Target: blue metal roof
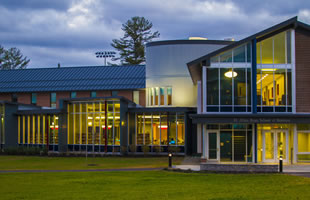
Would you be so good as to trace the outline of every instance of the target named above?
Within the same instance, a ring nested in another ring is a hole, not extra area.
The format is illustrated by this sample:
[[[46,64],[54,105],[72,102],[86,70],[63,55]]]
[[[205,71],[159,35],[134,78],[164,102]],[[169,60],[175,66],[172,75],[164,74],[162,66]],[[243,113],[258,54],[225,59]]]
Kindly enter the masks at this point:
[[[77,67],[47,68],[20,69],[16,70],[0,70],[0,92],[5,93],[18,92],[22,92],[65,91],[101,90],[114,90],[137,89],[145,88],[145,65],[133,65],[131,66],[99,66]]]

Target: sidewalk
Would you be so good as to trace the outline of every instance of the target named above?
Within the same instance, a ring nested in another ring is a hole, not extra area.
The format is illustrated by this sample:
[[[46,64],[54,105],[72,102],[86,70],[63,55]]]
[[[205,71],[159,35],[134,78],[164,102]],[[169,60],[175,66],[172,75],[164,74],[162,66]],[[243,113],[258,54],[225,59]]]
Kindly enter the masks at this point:
[[[104,172],[121,171],[148,171],[161,170],[164,168],[123,168],[119,169],[94,169],[76,170],[0,170],[0,173],[33,173],[50,172]]]

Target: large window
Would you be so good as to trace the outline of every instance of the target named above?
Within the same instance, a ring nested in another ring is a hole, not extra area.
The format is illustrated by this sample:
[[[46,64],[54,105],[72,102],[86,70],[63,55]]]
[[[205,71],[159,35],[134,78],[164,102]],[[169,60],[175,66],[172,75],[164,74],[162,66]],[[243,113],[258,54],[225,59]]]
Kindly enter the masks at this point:
[[[148,91],[147,97],[148,95],[148,102],[147,102],[149,106],[168,106],[172,105],[172,87],[156,87],[152,88],[148,88],[147,93]]]
[[[291,69],[261,68],[257,70],[257,103],[259,112],[291,112],[292,108],[291,109],[292,104],[291,85]]]
[[[298,132],[298,137],[297,144],[298,142],[297,160],[299,162],[309,162],[310,160],[310,125],[308,124],[298,124],[297,128]]]
[[[58,129],[59,117],[56,115],[20,115],[22,116],[18,116],[18,143],[22,145],[32,146],[37,145],[48,145],[50,151],[58,151]]]
[[[219,150],[220,158],[219,158],[221,162],[254,162],[253,153],[253,140],[252,125],[248,124],[207,124],[208,141],[207,145],[208,145],[209,158],[214,159],[217,157],[216,152],[217,150],[214,153],[214,148]],[[219,145],[217,142],[217,138],[219,138]]]
[[[291,31],[285,31],[287,32],[282,32],[272,37],[263,40],[257,43],[257,64],[290,64],[291,62]]]
[[[251,68],[216,68],[208,67],[206,71],[207,83],[206,91],[207,101],[207,112],[251,112]]]
[[[184,113],[141,113],[136,115],[136,145],[139,146],[145,145],[156,146],[180,146],[184,151],[185,137],[185,132]]]
[[[278,34],[272,37],[266,39],[257,43],[257,85],[257,98],[258,112],[292,112],[292,96],[291,55],[291,32],[287,31]]]
[[[68,104],[68,142],[70,151],[86,151],[86,147],[88,151],[101,152],[105,151],[112,152],[120,152],[120,104],[119,100],[110,100],[108,101],[82,102],[73,102]]]
[[[220,54],[211,58],[211,65],[206,70],[206,80],[207,112],[251,112],[251,44],[247,42],[247,44],[239,46],[233,49]]]

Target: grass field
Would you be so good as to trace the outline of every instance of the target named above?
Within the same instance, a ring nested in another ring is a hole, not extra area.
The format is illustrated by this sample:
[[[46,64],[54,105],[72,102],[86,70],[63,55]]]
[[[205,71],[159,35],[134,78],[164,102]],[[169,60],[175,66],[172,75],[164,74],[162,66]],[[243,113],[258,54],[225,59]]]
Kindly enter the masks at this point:
[[[0,188],[1,200],[14,199],[97,199],[203,199],[223,200],[252,199],[310,199],[310,179],[306,178],[287,175],[273,174],[215,174],[187,173],[160,171],[144,171],[139,172],[67,172],[35,173],[10,173],[0,174]]]
[[[50,157],[28,156],[0,156],[0,170],[39,170],[62,170],[85,169],[104,169],[127,168],[131,168],[168,167],[168,157],[88,157],[86,161],[86,157]],[[180,164],[183,159],[182,157],[173,157],[173,164]]]

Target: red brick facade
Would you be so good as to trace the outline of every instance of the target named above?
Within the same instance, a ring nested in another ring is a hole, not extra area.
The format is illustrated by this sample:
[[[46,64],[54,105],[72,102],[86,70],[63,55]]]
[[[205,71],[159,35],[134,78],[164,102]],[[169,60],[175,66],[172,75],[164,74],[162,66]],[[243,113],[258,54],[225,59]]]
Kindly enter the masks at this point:
[[[131,91],[118,91],[118,96],[122,96],[126,98],[131,101],[133,100],[133,91],[129,90]]]
[[[5,101],[11,101],[11,94],[1,93],[0,94],[0,100]]]
[[[142,106],[146,106],[146,91],[144,90],[139,90],[139,104]]]
[[[302,29],[296,29],[295,34],[295,42],[296,70],[296,111],[299,112],[310,112],[310,100],[309,102],[310,96],[310,35],[309,31],[306,31]]]
[[[18,103],[27,104],[31,104],[31,93],[17,93],[18,101]]]
[[[39,106],[46,107],[50,107],[50,93],[48,92],[39,92],[41,93],[37,93],[37,105]]]

